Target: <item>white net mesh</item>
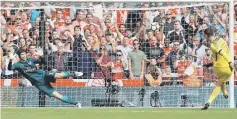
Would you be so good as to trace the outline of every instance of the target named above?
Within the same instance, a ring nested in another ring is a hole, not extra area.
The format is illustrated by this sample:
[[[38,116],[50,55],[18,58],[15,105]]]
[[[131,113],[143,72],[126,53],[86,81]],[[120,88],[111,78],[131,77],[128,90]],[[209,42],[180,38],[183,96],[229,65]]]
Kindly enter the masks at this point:
[[[214,28],[217,35],[228,41],[229,17],[227,3],[104,3],[48,2],[1,2],[3,8],[1,16],[1,48],[3,52],[1,75],[1,106],[20,107],[30,107],[47,106],[51,107],[66,106],[72,106],[53,98],[49,98],[40,92],[27,80],[23,78],[16,72],[9,71],[7,68],[9,61],[9,52],[16,52],[18,49],[27,51],[29,57],[39,58],[42,54],[46,60],[46,64],[36,67],[41,68],[48,72],[64,72],[68,71],[73,72],[79,71],[84,73],[83,76],[63,79],[57,79],[56,83],[51,83],[59,93],[81,102],[83,106],[89,107],[94,106],[134,106],[138,107],[142,106],[185,107],[198,106],[203,105],[208,98],[215,84],[216,78],[212,68],[205,68],[204,65],[210,63],[212,59],[207,41],[204,37],[203,31],[207,28]],[[220,94],[212,106],[215,107],[228,107],[228,101]],[[16,54],[13,62],[18,62],[19,58]]]

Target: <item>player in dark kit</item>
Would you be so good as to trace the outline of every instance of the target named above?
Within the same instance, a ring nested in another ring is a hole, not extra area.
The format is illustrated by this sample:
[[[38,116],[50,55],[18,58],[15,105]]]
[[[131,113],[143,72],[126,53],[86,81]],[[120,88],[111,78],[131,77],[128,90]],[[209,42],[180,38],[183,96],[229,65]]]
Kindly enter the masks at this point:
[[[67,72],[62,72],[58,73],[52,72],[47,72],[41,69],[37,69],[36,65],[34,64],[43,64],[44,62],[44,60],[41,56],[39,59],[31,58],[27,58],[26,52],[24,51],[18,51],[17,53],[19,57],[20,61],[16,63],[12,64],[13,54],[10,55],[10,61],[8,65],[8,70],[16,70],[20,73],[27,79],[36,87],[40,90],[44,92],[46,94],[51,97],[54,97],[66,103],[72,104],[77,106],[81,108],[81,104],[78,102],[66,96],[64,96],[60,94],[51,86],[50,82],[54,82],[57,80],[55,79],[71,77],[76,76],[81,76],[84,74],[81,72],[73,72],[75,73]]]

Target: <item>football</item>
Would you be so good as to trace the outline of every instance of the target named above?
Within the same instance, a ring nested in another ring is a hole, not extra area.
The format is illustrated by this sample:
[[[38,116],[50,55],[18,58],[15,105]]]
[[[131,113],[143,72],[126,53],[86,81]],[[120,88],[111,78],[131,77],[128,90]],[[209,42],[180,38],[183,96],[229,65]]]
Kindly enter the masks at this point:
[[[155,32],[155,31],[159,31],[159,27],[160,27],[158,22],[154,22],[152,23],[151,24],[151,30]]]
[[[19,79],[19,86],[25,87],[27,84],[27,80],[26,82],[27,79],[22,78],[24,79]]]

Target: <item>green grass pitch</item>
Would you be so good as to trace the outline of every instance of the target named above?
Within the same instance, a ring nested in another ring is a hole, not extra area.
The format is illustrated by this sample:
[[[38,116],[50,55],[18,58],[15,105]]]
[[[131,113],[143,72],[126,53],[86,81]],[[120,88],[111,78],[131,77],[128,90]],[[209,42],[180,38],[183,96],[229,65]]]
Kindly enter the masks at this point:
[[[1,111],[1,118],[4,119],[237,119],[237,109],[214,109],[212,108],[208,110],[204,111],[203,111],[198,108],[80,108],[82,109],[76,108],[2,108]]]

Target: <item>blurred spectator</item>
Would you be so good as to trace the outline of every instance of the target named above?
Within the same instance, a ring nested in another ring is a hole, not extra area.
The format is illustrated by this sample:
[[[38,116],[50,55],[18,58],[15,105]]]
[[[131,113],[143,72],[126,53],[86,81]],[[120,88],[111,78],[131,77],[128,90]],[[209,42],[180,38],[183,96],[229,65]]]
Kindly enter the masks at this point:
[[[191,53],[194,57],[195,55],[194,61],[196,64],[196,66],[201,67],[200,64],[201,66],[201,59],[205,56],[207,47],[203,44],[201,42],[198,36],[194,36],[193,39],[193,44],[191,45],[192,49],[192,53]]]
[[[236,22],[237,20],[237,16],[236,18],[237,14],[237,4],[235,4],[234,7],[234,14],[235,12],[234,16]]]
[[[187,37],[187,35],[185,31],[183,30],[182,29],[181,22],[179,21],[174,21],[174,29],[168,32],[167,37],[168,39],[169,40],[165,42],[169,42],[167,43],[172,44],[175,39],[174,37],[178,37],[176,36],[181,37],[179,39],[181,43],[185,43],[186,41],[185,40]]]
[[[69,30],[65,30],[63,34],[63,36],[64,36],[66,37],[62,37],[62,43],[64,43],[64,48],[65,52],[72,52],[73,47],[72,49],[73,43],[75,40],[72,34]]]
[[[201,24],[203,25],[199,25],[198,30],[196,35],[197,35],[202,42],[204,39],[204,30],[208,28],[208,25],[206,24]],[[209,25],[209,27],[210,27],[210,26]]]
[[[189,15],[189,22],[185,21],[185,17],[182,17],[181,22],[182,26],[189,36],[193,36],[197,33],[198,29],[197,23],[195,17],[196,19],[196,15],[190,14]],[[186,43],[189,43],[188,39],[186,39]]]
[[[56,13],[56,19],[53,21],[54,25],[54,29],[56,27],[60,27],[64,25],[65,22],[63,16],[63,11],[62,10],[58,10]]]
[[[53,30],[58,31],[58,28],[53,28],[55,29],[52,28],[49,21],[46,21],[45,24],[45,37],[49,38],[51,41],[52,33],[51,35],[52,31]]]
[[[45,41],[45,47],[47,54],[49,54],[53,52],[55,52],[59,49],[58,48],[59,43],[61,43],[61,39],[59,38],[57,38],[53,39],[52,43],[50,42],[48,38],[46,38]]]
[[[75,41],[73,43],[73,52],[88,51],[91,49],[91,48],[87,40],[87,39],[84,38],[82,34],[81,36],[81,30],[80,26],[75,26],[74,29],[74,34],[75,32],[74,37]]]
[[[107,34],[111,34],[116,33],[116,30],[113,24],[112,24],[110,19],[106,19],[104,22],[105,26],[104,30],[105,36]]]
[[[193,56],[188,56],[187,59],[188,59],[186,63],[187,63],[187,66],[183,73],[182,72],[179,76],[183,78],[183,82],[184,86],[192,87],[201,86],[202,84],[201,80],[198,79],[197,70],[195,64],[193,64]]]
[[[162,82],[162,73],[160,69],[157,65],[157,62],[155,58],[152,58],[150,63],[147,67],[146,70],[145,77],[148,82],[150,86],[160,86],[160,85]]]
[[[35,44],[31,44],[29,47],[29,52],[27,54],[28,57],[33,57],[31,58],[39,59],[41,55],[37,52],[37,49]],[[40,68],[40,64],[36,64],[36,67],[39,68]]]
[[[14,35],[12,33],[8,33],[10,34],[7,34],[7,38],[5,42],[4,40],[5,44],[4,42],[3,47],[4,49],[9,47],[13,47],[14,51],[15,54],[18,49],[18,47],[14,44],[14,40],[13,39]]]
[[[211,23],[209,17],[205,16],[203,19],[203,24],[206,24],[208,28],[209,27],[211,26]]]
[[[157,12],[158,12],[154,18],[153,17],[153,22],[160,22],[161,20],[161,12],[163,12],[158,10]]]
[[[26,51],[27,51],[27,49],[26,40],[24,38],[20,38],[18,42],[19,42],[18,45],[19,50]]]
[[[58,51],[52,53],[47,56],[49,57],[48,60],[47,64],[49,68],[49,70],[56,71],[71,71],[72,69],[72,60],[73,54],[70,52],[66,52],[65,53],[64,48],[62,43],[59,43],[58,46]]]
[[[211,50],[210,49],[206,49],[206,53],[204,57],[203,58],[203,67],[204,65],[203,70],[204,81],[207,82],[214,82],[216,78],[216,75],[215,75],[213,67],[205,67],[209,64],[212,63],[214,59],[213,59]]]
[[[235,76],[234,77],[235,81],[235,85],[237,85],[237,56],[235,56],[234,59],[234,72]]]
[[[86,39],[80,34],[81,32],[80,26],[75,26],[74,29],[74,34],[75,32],[74,38],[75,40],[73,44],[73,70],[75,71],[79,71],[83,72],[83,78],[88,79],[92,78],[91,77],[92,72],[95,72],[95,64],[93,59],[91,55],[91,47]]]
[[[169,53],[168,54],[168,55],[166,59],[166,63],[169,67],[170,66],[172,72],[176,72],[175,63],[180,57],[181,53],[179,49],[180,43],[180,41],[179,40],[175,40],[174,42],[173,40],[173,47],[171,52]]]
[[[36,17],[34,22],[33,27],[38,28],[39,30],[40,26],[40,21],[41,23],[40,18],[41,17]]]
[[[116,36],[122,39],[122,38],[127,36],[127,33],[126,33],[126,27],[125,27],[125,24],[121,24],[119,25],[119,28],[117,28],[117,25],[115,25],[116,32],[118,36]],[[116,23],[117,24],[117,23]]]
[[[30,18],[30,22],[34,27],[38,26],[39,26],[40,16],[40,11],[37,9],[32,9],[30,15],[31,15]],[[38,28],[40,27],[36,27]]]
[[[161,85],[168,85],[169,86],[174,84],[173,81],[175,81],[177,78],[177,73],[173,73],[170,66],[166,66],[164,72],[162,76],[163,76],[162,79],[163,81]]]
[[[144,72],[145,74],[144,69],[145,71],[144,60],[146,60],[147,59],[145,53],[143,51],[139,50],[140,43],[136,40],[133,41],[134,46],[134,50],[132,50],[132,51],[128,53],[128,61],[129,71],[130,79],[143,79],[144,77]]]
[[[93,72],[91,77],[95,79],[111,78],[112,78],[112,76],[109,69],[107,68],[99,67],[102,65],[108,64],[107,63],[112,61],[110,55],[109,57],[106,51],[106,47],[105,46],[101,46],[100,48],[100,52],[99,53],[95,52],[92,53],[92,56],[96,62],[97,66],[96,65],[96,70],[94,73]]]
[[[212,22],[212,26],[215,30],[216,34],[221,35],[225,30],[224,29],[225,25],[219,21],[218,23],[219,18],[215,17],[214,17]],[[214,14],[214,16],[215,16],[215,15]]]
[[[227,3],[223,3],[225,4],[222,4],[222,6],[218,7],[218,11],[216,15],[219,17],[219,19],[217,19],[218,22],[220,18],[220,20],[220,24],[225,28],[227,27],[229,23],[228,24],[228,19],[229,13],[228,15],[229,7]]]
[[[76,18],[73,22],[72,25],[75,26],[79,25],[80,27],[80,25],[83,20],[85,23],[86,18],[85,20],[85,15],[83,11],[79,10],[81,11],[77,11],[76,14]]]
[[[93,14],[89,12],[89,13],[86,14],[86,21],[85,19],[86,23],[91,24],[93,23],[101,27],[102,27],[102,25],[98,17],[94,16],[93,15]]]
[[[65,22],[65,24],[59,27],[59,32],[63,39],[64,37],[65,39],[66,35],[65,37],[63,33],[67,30],[71,33],[69,34],[74,34],[74,27],[71,22],[71,17],[70,16],[66,16],[64,20]]]
[[[112,48],[112,46],[110,43],[109,45],[105,37],[102,37],[100,40],[100,45],[95,48],[96,51],[99,52],[100,47],[105,46],[106,48],[107,53],[110,57],[113,53]]]
[[[31,41],[32,43],[33,39],[30,37],[29,32],[29,30],[27,29],[23,29],[22,33],[23,37],[26,41]]]
[[[100,43],[97,37],[98,36],[93,35],[92,37],[92,35],[88,35],[86,39],[88,41],[89,47],[91,47],[90,51],[91,50],[92,51],[96,51],[96,50],[100,45]]]
[[[116,49],[122,52],[123,56],[123,59],[125,63],[128,64],[128,55],[132,50],[132,49],[129,45],[129,39],[127,37],[123,37],[123,44],[117,46]],[[124,71],[126,75],[127,78],[129,78],[129,70],[128,65],[125,66],[127,67],[124,67]]]
[[[28,51],[29,46],[33,43],[30,41],[26,41],[26,46]]]
[[[117,81],[119,79],[125,79],[126,77],[124,71],[124,69],[127,65],[124,60],[123,57],[123,55],[121,51],[117,51],[116,54],[116,59],[114,61],[110,62],[109,62],[106,64],[100,64],[101,67],[111,68],[111,71],[113,80]]]
[[[32,29],[32,26],[29,21],[29,17],[26,12],[22,12],[21,17],[21,23],[22,29],[28,29],[28,31],[31,27]]]
[[[126,23],[126,27],[127,29],[132,31],[132,33],[135,27],[136,27],[136,23],[139,21],[142,21],[142,19],[140,15],[142,13],[138,10],[130,10],[128,15],[127,18]]]
[[[10,29],[12,33],[17,34],[16,29],[17,26],[21,27],[23,30],[22,25],[22,20],[21,22],[22,18],[20,15],[16,15],[15,20],[17,21],[13,23],[15,24],[8,24],[7,28],[8,26],[8,29]]]
[[[0,61],[0,67],[1,65],[0,70],[0,77],[2,75],[3,67],[4,69],[3,64],[3,52],[2,45],[0,45],[0,58],[1,56]]]
[[[8,65],[10,60],[10,54],[14,54],[14,58],[15,57],[13,61],[13,63],[19,62],[18,61],[18,56],[15,54],[13,53],[15,52],[13,48],[14,47],[9,47],[5,48],[5,53],[6,55],[2,57],[1,58],[1,62],[2,66],[1,64],[2,74],[3,78],[9,79],[13,78],[13,74],[14,72],[13,71],[9,71],[8,69]]]
[[[154,37],[148,41],[148,46],[144,47],[144,50],[143,50],[148,57],[148,59],[154,58],[158,61],[157,62],[159,65],[165,61],[164,56],[164,51],[163,49],[159,47],[159,43],[156,37]]]
[[[115,40],[112,35],[113,34],[107,33],[109,34],[106,34],[107,45],[110,45],[106,47],[111,47],[111,54],[107,54],[109,55],[113,55],[112,56],[113,61],[115,59],[115,55],[113,53],[117,52],[116,51],[116,45]]]
[[[172,18],[172,13],[169,11],[167,11],[166,14],[166,22],[161,24],[164,26],[164,30],[163,31],[165,35],[166,37],[167,35],[169,30],[170,31],[174,29],[174,21],[173,23],[171,16]]]
[[[148,43],[154,36],[155,38],[154,32],[151,30],[147,31],[147,32],[144,38],[145,39],[143,39],[140,41],[142,44],[141,48],[144,52],[145,50],[145,48],[148,47],[149,43]]]
[[[10,25],[14,25],[16,21],[16,11],[14,10],[10,10],[10,17],[7,21],[7,24]]]
[[[91,36],[92,33],[91,32],[89,29],[85,29],[82,34],[87,40],[88,36]]]
[[[36,45],[32,44],[29,46],[29,51],[27,55],[28,57],[32,57],[38,59],[39,59],[40,55],[37,51]]]
[[[136,23],[136,26],[133,34],[135,34],[130,36],[132,37],[127,36],[133,40],[138,39],[140,43],[142,40],[142,43],[144,39],[145,41],[144,36],[145,38],[145,32],[146,28],[145,30],[146,24],[146,22],[143,22],[143,23],[139,21]]]

